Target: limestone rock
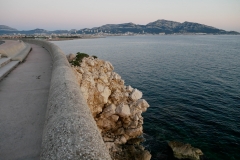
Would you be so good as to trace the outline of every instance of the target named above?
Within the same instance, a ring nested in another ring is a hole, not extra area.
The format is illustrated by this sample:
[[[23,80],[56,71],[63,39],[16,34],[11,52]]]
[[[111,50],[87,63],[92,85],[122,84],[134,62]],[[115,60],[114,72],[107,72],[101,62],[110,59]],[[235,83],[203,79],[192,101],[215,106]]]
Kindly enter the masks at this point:
[[[144,113],[150,105],[148,104],[146,100],[142,99],[138,99],[140,100],[137,100],[137,108],[138,106],[140,110],[141,109]]]
[[[103,98],[103,102],[105,105],[108,101],[108,99],[111,94],[111,90],[107,87],[106,86],[102,92],[101,91],[101,95]]]
[[[132,92],[133,90],[133,88],[131,86],[127,86],[126,88],[127,92]]]
[[[80,87],[91,111],[93,116],[100,131],[102,135],[104,141],[111,152],[122,152],[121,148],[117,145],[122,145],[126,143],[130,140],[135,138],[143,134],[143,130],[142,126],[143,122],[142,112],[145,112],[149,106],[149,105],[146,101],[142,99],[142,92],[129,86],[125,86],[121,76],[113,71],[114,68],[110,62],[105,61],[91,57],[86,57],[82,59],[80,66],[72,66],[74,72],[77,77]],[[149,157],[148,153],[144,154],[142,149],[138,149],[142,152],[132,152],[145,157]],[[72,60],[73,56],[68,55],[68,59]]]
[[[142,130],[143,130],[142,126],[138,128],[128,129],[126,129],[126,134],[130,136],[131,137],[135,137],[133,138],[140,136],[142,134]]]
[[[86,63],[90,66],[94,66],[94,61],[90,58],[86,60]]]
[[[151,155],[149,151],[143,149],[145,148],[139,145],[114,145],[110,143],[112,142],[107,142],[106,146],[109,148],[112,159],[117,160],[149,160],[151,159]]]
[[[191,160],[200,160],[200,156],[204,155],[203,154],[203,153],[200,149],[192,147],[190,144],[185,144],[180,142],[172,141],[167,144],[171,147],[171,148],[173,151],[174,156],[179,159],[185,159],[187,158]]]
[[[111,79],[116,80],[120,80],[121,78],[121,76],[114,72],[113,72],[111,76]]]
[[[150,160],[151,159],[151,155],[149,151],[145,150],[144,149],[142,156],[141,155],[141,160]]]
[[[102,115],[103,113],[104,117],[107,117],[105,118],[112,116],[112,115],[114,116],[112,118],[113,121],[117,121],[119,117],[116,115],[114,115],[113,114],[115,114],[116,106],[113,104],[110,105],[105,108],[104,109]]]
[[[66,56],[69,62],[73,61],[76,57],[76,54],[71,53],[67,55]]]
[[[116,114],[117,114],[122,117],[130,116],[131,112],[130,114],[130,109],[128,105],[122,104],[120,104],[116,109]]]
[[[138,91],[140,90],[134,89],[133,90],[131,94],[130,93],[130,98],[134,101],[138,100],[138,99],[142,98],[142,92]]]
[[[117,122],[119,118],[119,116],[117,115],[112,115],[110,118],[115,122]]]

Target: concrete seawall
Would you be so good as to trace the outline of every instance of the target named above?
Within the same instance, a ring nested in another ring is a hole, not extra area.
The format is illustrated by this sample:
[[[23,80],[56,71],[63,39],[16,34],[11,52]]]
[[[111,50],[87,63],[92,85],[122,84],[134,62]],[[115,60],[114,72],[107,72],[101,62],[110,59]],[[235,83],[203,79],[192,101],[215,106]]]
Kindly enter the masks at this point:
[[[65,55],[59,47],[49,42],[38,40],[24,40],[25,42],[30,43],[36,44],[45,48],[49,51],[53,61],[52,75],[49,95],[47,109],[44,131],[43,132],[41,159],[69,159],[73,160],[82,159],[111,159],[108,151],[105,146],[100,133],[80,89],[79,85],[73,72],[67,60]]]
[[[27,44],[22,41],[8,40],[6,42],[1,45],[0,50],[0,54],[4,57],[8,57],[12,59],[10,60],[18,61],[22,62],[26,57],[30,51],[31,49],[30,45]]]

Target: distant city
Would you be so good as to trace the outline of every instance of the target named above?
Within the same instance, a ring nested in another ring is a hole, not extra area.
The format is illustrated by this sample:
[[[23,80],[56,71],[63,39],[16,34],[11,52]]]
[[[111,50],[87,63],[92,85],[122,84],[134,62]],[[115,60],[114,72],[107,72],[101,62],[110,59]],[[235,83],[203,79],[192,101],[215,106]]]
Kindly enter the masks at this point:
[[[16,29],[4,25],[0,25],[0,39],[9,39],[30,38],[38,39],[57,40],[75,39],[82,38],[99,38],[109,36],[123,36],[146,35],[208,35],[206,34],[220,35],[224,34],[239,35],[240,33],[233,31],[227,31],[209,26],[202,24],[190,22],[185,22],[181,23],[173,21],[163,20],[157,20],[157,21],[149,23],[146,25],[138,25],[133,23],[113,24],[107,24],[100,27],[86,28],[78,30],[74,29],[70,30],[61,30],[49,31],[42,29],[37,29],[25,31],[20,31]]]

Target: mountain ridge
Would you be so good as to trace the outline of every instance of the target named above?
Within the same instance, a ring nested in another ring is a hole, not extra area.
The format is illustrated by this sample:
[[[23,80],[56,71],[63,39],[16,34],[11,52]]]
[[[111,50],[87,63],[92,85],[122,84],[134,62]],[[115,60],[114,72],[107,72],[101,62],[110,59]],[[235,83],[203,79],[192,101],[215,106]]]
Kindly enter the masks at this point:
[[[217,34],[239,34],[238,32],[234,31],[227,31],[210,26],[198,23],[192,22],[188,22],[186,21],[182,23],[178,22],[161,19],[158,20],[153,22],[151,22],[145,25],[140,25],[132,23],[112,24],[107,24],[99,27],[95,27],[91,29],[83,29],[78,31],[78,33],[89,33],[88,30],[100,30],[107,33],[127,33],[125,32],[142,33],[158,34],[160,33],[171,34],[178,33],[182,34],[187,33],[196,33]]]
[[[149,23],[145,25],[136,24],[131,22],[119,24],[106,24],[99,27],[87,28],[82,29],[78,30],[74,29],[70,30],[60,30],[50,31],[42,29],[37,28],[37,29],[25,31],[17,31],[19,30],[4,25],[0,25],[0,34],[9,34],[13,33],[28,34],[44,33],[45,34],[61,34],[65,33],[70,34],[95,34],[101,32],[101,33],[118,34],[130,33],[135,34],[147,34],[145,33],[154,34],[182,34],[195,33],[216,34],[240,34],[239,32],[233,31],[228,31],[203,24],[198,23],[194,22],[190,22],[186,21],[182,23],[174,21],[166,20],[162,19],[158,19],[158,20]]]
[[[19,31],[17,29],[9,27],[9,26],[4,25],[0,25],[0,31]]]

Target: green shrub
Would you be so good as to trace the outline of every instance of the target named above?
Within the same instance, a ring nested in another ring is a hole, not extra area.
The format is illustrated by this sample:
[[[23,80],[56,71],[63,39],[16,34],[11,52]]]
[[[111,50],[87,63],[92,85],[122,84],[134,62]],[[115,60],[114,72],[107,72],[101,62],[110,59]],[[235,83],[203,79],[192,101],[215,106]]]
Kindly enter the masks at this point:
[[[78,52],[76,56],[75,60],[74,60],[71,62],[70,63],[75,66],[80,66],[80,62],[81,63],[83,58],[85,57],[89,57],[89,55],[85,53],[82,53]]]
[[[75,61],[71,61],[70,63],[75,66],[80,66],[80,63],[79,62],[74,60]]]
[[[76,56],[76,60],[81,62],[84,57],[89,57],[89,55],[85,53],[82,53],[78,52]]]

